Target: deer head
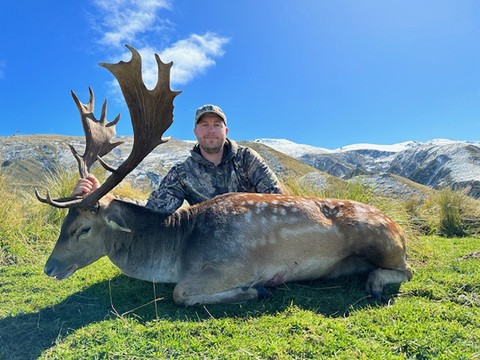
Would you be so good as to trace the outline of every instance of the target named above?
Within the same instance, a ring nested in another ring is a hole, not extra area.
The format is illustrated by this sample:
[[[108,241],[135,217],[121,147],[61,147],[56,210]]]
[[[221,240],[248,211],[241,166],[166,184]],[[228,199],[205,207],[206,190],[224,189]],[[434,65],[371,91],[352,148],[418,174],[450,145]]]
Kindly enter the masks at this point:
[[[95,119],[93,114],[94,106],[94,95],[90,87],[90,98],[88,104],[82,104],[72,90],[72,94],[80,113],[86,139],[86,146],[84,154],[80,156],[74,148],[70,145],[71,150],[78,163],[80,176],[84,178],[88,175],[91,166],[97,159],[111,174],[100,188],[84,197],[74,197],[58,199],[52,199],[48,190],[45,198],[41,197],[35,188],[35,192],[39,201],[61,208],[70,208],[74,207],[87,208],[96,207],[99,200],[117,185],[157,146],[170,139],[161,137],[173,122],[173,100],[182,91],[172,91],[169,86],[170,70],[173,63],[164,64],[156,53],[155,56],[158,67],[158,79],[156,87],[152,90],[148,90],[143,82],[141,68],[141,55],[133,48],[127,45],[126,46],[132,53],[131,61],[125,62],[121,61],[117,64],[101,63],[99,65],[109,70],[116,78],[120,86],[130,113],[134,134],[134,141],[132,151],[126,160],[116,169],[104,162],[101,158],[123,142],[114,142],[115,126],[119,119],[120,115],[111,122],[106,121],[106,100],[103,105],[100,120]]]

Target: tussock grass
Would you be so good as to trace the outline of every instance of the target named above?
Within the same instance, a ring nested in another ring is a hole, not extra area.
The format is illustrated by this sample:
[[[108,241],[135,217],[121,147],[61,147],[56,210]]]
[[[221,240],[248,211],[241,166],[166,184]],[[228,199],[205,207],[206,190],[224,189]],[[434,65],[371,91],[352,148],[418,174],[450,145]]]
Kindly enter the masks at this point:
[[[17,258],[16,253],[21,250],[21,244],[16,242],[19,236],[24,222],[21,206],[18,202],[18,197],[9,190],[7,180],[4,174],[0,172],[0,202],[2,205],[0,208],[0,236],[1,254],[0,265],[8,265],[16,262]],[[8,244],[12,244],[15,243],[15,250],[9,249]]]
[[[468,189],[463,191],[446,188],[433,193],[427,200],[410,199],[402,204],[411,218],[425,234],[435,234],[447,237],[461,237],[474,235],[480,233],[480,201],[467,195]]]
[[[117,196],[121,198],[135,199],[142,200],[148,199],[149,195],[154,190],[148,186],[137,187],[133,186],[131,182],[123,181],[118,186],[113,189],[112,193]]]
[[[442,236],[451,237],[462,237],[466,235],[466,228],[461,218],[461,213],[463,201],[461,194],[449,189],[441,191],[438,197],[437,202],[440,208],[440,217],[438,233]]]
[[[354,183],[344,182],[337,182],[333,184],[328,184],[325,188],[321,188],[312,184],[311,182],[293,177],[286,177],[281,179],[287,194],[298,196],[313,196],[323,198],[332,198],[353,200],[369,204],[373,204],[374,200],[373,187],[364,186],[360,181]]]
[[[1,265],[21,264],[32,263],[38,261],[38,254],[42,254],[51,244],[53,240],[58,234],[61,223],[64,215],[56,209],[50,207],[40,206],[40,203],[35,199],[34,201],[33,189],[29,193],[17,190],[8,183],[7,178],[4,174],[0,173],[0,202],[2,205],[0,213],[0,219]]]

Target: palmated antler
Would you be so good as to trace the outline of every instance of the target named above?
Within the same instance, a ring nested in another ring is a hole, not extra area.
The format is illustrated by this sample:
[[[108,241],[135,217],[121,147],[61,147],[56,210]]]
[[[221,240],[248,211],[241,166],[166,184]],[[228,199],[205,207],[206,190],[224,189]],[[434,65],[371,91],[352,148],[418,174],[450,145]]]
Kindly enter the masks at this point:
[[[106,155],[117,146],[123,143],[123,141],[115,142],[112,141],[116,133],[115,126],[120,118],[120,114],[111,122],[107,122],[106,117],[106,113],[107,99],[103,104],[100,120],[96,119],[93,113],[94,109],[95,100],[93,92],[89,87],[90,96],[89,101],[86,105],[81,103],[75,93],[70,91],[80,113],[86,140],[86,147],[83,156],[80,156],[73,146],[69,145],[74,156],[77,161],[81,178],[86,178],[90,171],[91,166],[98,158]]]
[[[155,56],[158,67],[158,81],[156,87],[152,90],[148,90],[143,82],[141,70],[141,55],[133,48],[127,45],[126,46],[132,53],[132,59],[127,62],[120,61],[116,64],[101,63],[99,65],[108,69],[117,78],[129,110],[134,132],[134,142],[132,150],[128,158],[116,169],[107,165],[100,157],[112,150],[119,143],[112,143],[113,136],[105,136],[100,146],[93,147],[98,153],[94,155],[87,154],[87,148],[83,157],[77,156],[76,151],[72,150],[79,164],[81,175],[84,165],[80,165],[79,158],[82,158],[88,175],[91,158],[100,159],[101,164],[112,173],[101,187],[83,198],[53,200],[47,192],[47,199],[41,198],[36,190],[37,198],[41,201],[57,207],[65,208],[70,207],[94,207],[100,199],[123,180],[156,146],[169,140],[169,138],[162,138],[165,131],[169,128],[173,121],[173,100],[182,91],[171,91],[169,80],[172,63],[164,64],[156,53]],[[90,115],[86,116],[82,114],[93,114],[93,92],[91,92],[90,102],[86,105],[81,104],[72,92],[81,114],[87,139],[87,129],[91,130],[90,121],[84,121],[84,117],[90,119]],[[105,120],[106,106],[106,101],[103,107],[100,123]],[[114,127],[119,118],[118,116],[113,122],[107,124],[105,128]]]

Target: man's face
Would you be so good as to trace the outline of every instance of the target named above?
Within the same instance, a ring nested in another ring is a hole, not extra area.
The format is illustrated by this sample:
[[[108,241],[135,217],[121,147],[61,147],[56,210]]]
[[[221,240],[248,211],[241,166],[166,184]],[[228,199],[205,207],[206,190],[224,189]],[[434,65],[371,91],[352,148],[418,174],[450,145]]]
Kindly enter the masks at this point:
[[[223,146],[226,140],[226,136],[228,132],[228,129],[225,125],[223,121],[218,115],[211,113],[207,113],[201,117],[196,126],[194,132],[196,136],[202,150],[209,154],[216,154],[223,149]]]

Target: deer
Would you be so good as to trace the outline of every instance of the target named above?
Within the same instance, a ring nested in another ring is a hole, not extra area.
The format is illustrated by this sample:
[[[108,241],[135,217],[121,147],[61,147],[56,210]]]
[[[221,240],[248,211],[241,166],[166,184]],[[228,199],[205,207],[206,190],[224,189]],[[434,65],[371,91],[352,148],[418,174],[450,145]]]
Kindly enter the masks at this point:
[[[413,275],[406,258],[406,236],[401,227],[385,214],[372,206],[349,200],[272,194],[234,193],[225,194],[189,207],[182,207],[172,214],[164,214],[116,197],[110,193],[153,149],[170,139],[162,137],[173,121],[173,99],[182,92],[170,90],[170,69],[173,63],[164,64],[155,53],[158,69],[158,81],[154,90],[148,90],[142,81],[140,53],[126,44],[132,55],[131,60],[114,64],[99,63],[114,75],[118,81],[130,113],[134,134],[133,148],[127,159],[116,170],[101,158],[121,143],[113,140],[116,124],[120,116],[110,123],[106,119],[106,99],[99,120],[93,115],[94,97],[91,87],[89,104],[82,104],[72,90],[72,95],[79,110],[86,137],[85,152],[81,157],[72,146],[69,146],[78,163],[80,176],[85,177],[96,160],[111,173],[100,187],[87,195],[53,199],[48,190],[44,198],[34,189],[38,200],[55,207],[68,209],[57,241],[44,267],[45,275],[63,280],[106,255],[126,276],[157,283],[174,283],[173,300],[180,305],[236,303],[273,297],[272,289],[283,283],[329,278],[367,273],[366,292],[376,300],[381,300],[384,287],[388,284],[399,284],[409,280]]]

